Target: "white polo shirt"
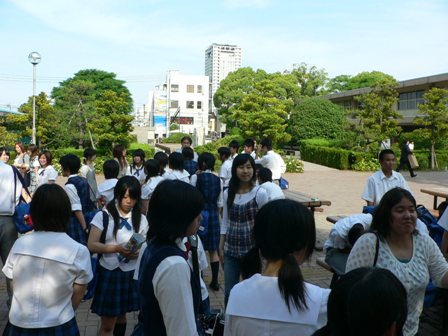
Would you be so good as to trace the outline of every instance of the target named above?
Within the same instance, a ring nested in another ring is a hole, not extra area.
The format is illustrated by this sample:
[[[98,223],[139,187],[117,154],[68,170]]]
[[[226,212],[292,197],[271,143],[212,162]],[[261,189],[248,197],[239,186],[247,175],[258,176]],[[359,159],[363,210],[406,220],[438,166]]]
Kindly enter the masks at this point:
[[[286,198],[281,188],[276,184],[268,181],[269,182],[262,183],[259,187],[265,190],[268,196],[268,201],[270,201],[278,199],[282,199]]]
[[[223,162],[219,172],[219,177],[221,178],[223,187],[228,187],[230,179],[231,179],[231,170],[233,161],[234,160],[230,158]]]
[[[15,178],[14,172],[12,166],[6,164],[2,161],[0,161],[0,216],[12,216],[14,213],[16,204],[18,204],[21,193],[22,188],[22,184],[17,176]],[[16,183],[14,183],[14,178],[16,179]],[[13,190],[15,185],[15,191]]]
[[[361,198],[367,201],[373,202],[378,205],[383,195],[388,191],[396,187],[400,187],[407,190],[412,193],[410,188],[404,178],[400,173],[393,171],[391,177],[386,177],[383,172],[379,170],[369,177],[363,193]]]
[[[53,182],[57,179],[58,175],[58,173],[54,168],[54,167],[50,165],[44,168],[39,168],[37,176],[37,184],[40,185],[45,184],[49,182]]]
[[[272,150],[269,150],[262,158],[255,161],[257,164],[261,164],[262,166],[271,170],[272,174],[272,180],[276,180],[280,179],[281,175],[282,174],[286,172],[286,165],[284,161],[280,155],[276,153]]]
[[[106,201],[106,204],[113,200],[114,196],[114,189],[119,179],[113,178],[106,180],[99,185],[98,186],[98,191],[99,195],[104,197]]]
[[[40,328],[58,326],[71,320],[75,315],[71,302],[74,283],[82,285],[87,284],[93,278],[90,254],[86,247],[76,242],[65,233],[39,231],[21,236],[13,246],[3,269],[5,276],[13,280],[14,292],[9,317],[10,322],[14,325],[23,328]]]

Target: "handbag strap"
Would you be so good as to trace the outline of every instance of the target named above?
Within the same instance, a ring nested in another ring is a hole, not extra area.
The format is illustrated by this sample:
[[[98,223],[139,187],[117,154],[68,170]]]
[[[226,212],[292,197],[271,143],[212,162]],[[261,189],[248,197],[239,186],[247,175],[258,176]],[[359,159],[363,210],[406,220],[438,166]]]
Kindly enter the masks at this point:
[[[375,254],[374,258],[373,267],[375,267],[378,259],[379,249],[379,240],[380,240],[379,236],[377,232],[374,232],[374,233],[376,237],[375,250]]]

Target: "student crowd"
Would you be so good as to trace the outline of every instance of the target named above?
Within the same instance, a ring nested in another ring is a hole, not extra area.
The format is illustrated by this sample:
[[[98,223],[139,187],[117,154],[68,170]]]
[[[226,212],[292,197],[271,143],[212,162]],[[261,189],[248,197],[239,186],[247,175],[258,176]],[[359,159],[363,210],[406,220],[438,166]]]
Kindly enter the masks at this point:
[[[224,335],[416,335],[425,289],[430,277],[439,287],[448,287],[448,266],[439,248],[426,233],[424,225],[417,226],[416,202],[402,176],[394,171],[395,155],[391,150],[383,150],[379,157],[382,169],[369,179],[362,197],[369,205],[376,207],[372,215],[354,217],[336,225],[325,245],[328,263],[337,267],[340,278],[331,291],[305,282],[299,266],[309,259],[315,246],[316,230],[313,216],[307,208],[294,201],[285,199],[278,182],[287,167],[280,155],[275,153],[271,139],[263,139],[258,147],[254,139],[245,139],[242,153],[236,140],[217,150],[222,164],[218,175],[214,173],[215,158],[212,153],[195,154],[189,136],[181,140],[182,148],[168,155],[160,151],[147,161],[142,150],[133,151],[131,165],[126,162],[126,146],[115,145],[113,159],[103,162],[105,181],[97,186],[94,167],[96,152],[92,149],[85,149],[83,162],[75,155],[69,154],[60,158],[62,173],[68,179],[63,188],[55,184],[57,173],[52,166],[52,154],[48,151],[38,152],[36,146],[30,145],[27,152],[19,142],[16,146],[17,156],[12,166],[8,165],[9,153],[0,146],[0,250],[8,287],[9,320],[4,335],[80,335],[74,314],[88,287],[94,292],[90,310],[101,317],[100,335],[126,335],[126,313],[139,310],[139,320],[132,335],[205,335],[197,315],[210,313],[208,288],[219,291],[218,277],[220,265],[224,268],[224,285],[226,312]],[[26,185],[31,195],[30,213],[34,230],[17,238],[12,216]],[[207,287],[201,273],[209,266],[204,251],[208,251],[212,278]],[[129,247],[140,237],[146,238],[134,248]]]

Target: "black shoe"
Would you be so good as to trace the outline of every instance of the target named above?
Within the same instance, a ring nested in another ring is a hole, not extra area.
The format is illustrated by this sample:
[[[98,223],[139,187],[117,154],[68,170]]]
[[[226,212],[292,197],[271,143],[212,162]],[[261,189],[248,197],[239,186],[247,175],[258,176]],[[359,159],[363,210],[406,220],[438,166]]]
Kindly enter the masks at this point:
[[[416,174],[412,175],[410,176],[412,177],[416,177],[418,175]]]
[[[213,282],[209,284],[209,286],[212,290],[217,291],[221,290],[220,289],[219,283],[213,283]]]

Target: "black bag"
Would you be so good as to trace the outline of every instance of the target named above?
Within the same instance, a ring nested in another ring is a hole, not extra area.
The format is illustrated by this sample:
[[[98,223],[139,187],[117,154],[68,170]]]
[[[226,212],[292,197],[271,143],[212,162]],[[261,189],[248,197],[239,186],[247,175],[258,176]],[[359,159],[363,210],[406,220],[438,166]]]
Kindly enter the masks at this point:
[[[225,322],[223,313],[215,313],[217,314],[200,315],[198,316],[198,320],[202,327],[206,335],[219,336],[225,335],[224,334],[224,328]]]

